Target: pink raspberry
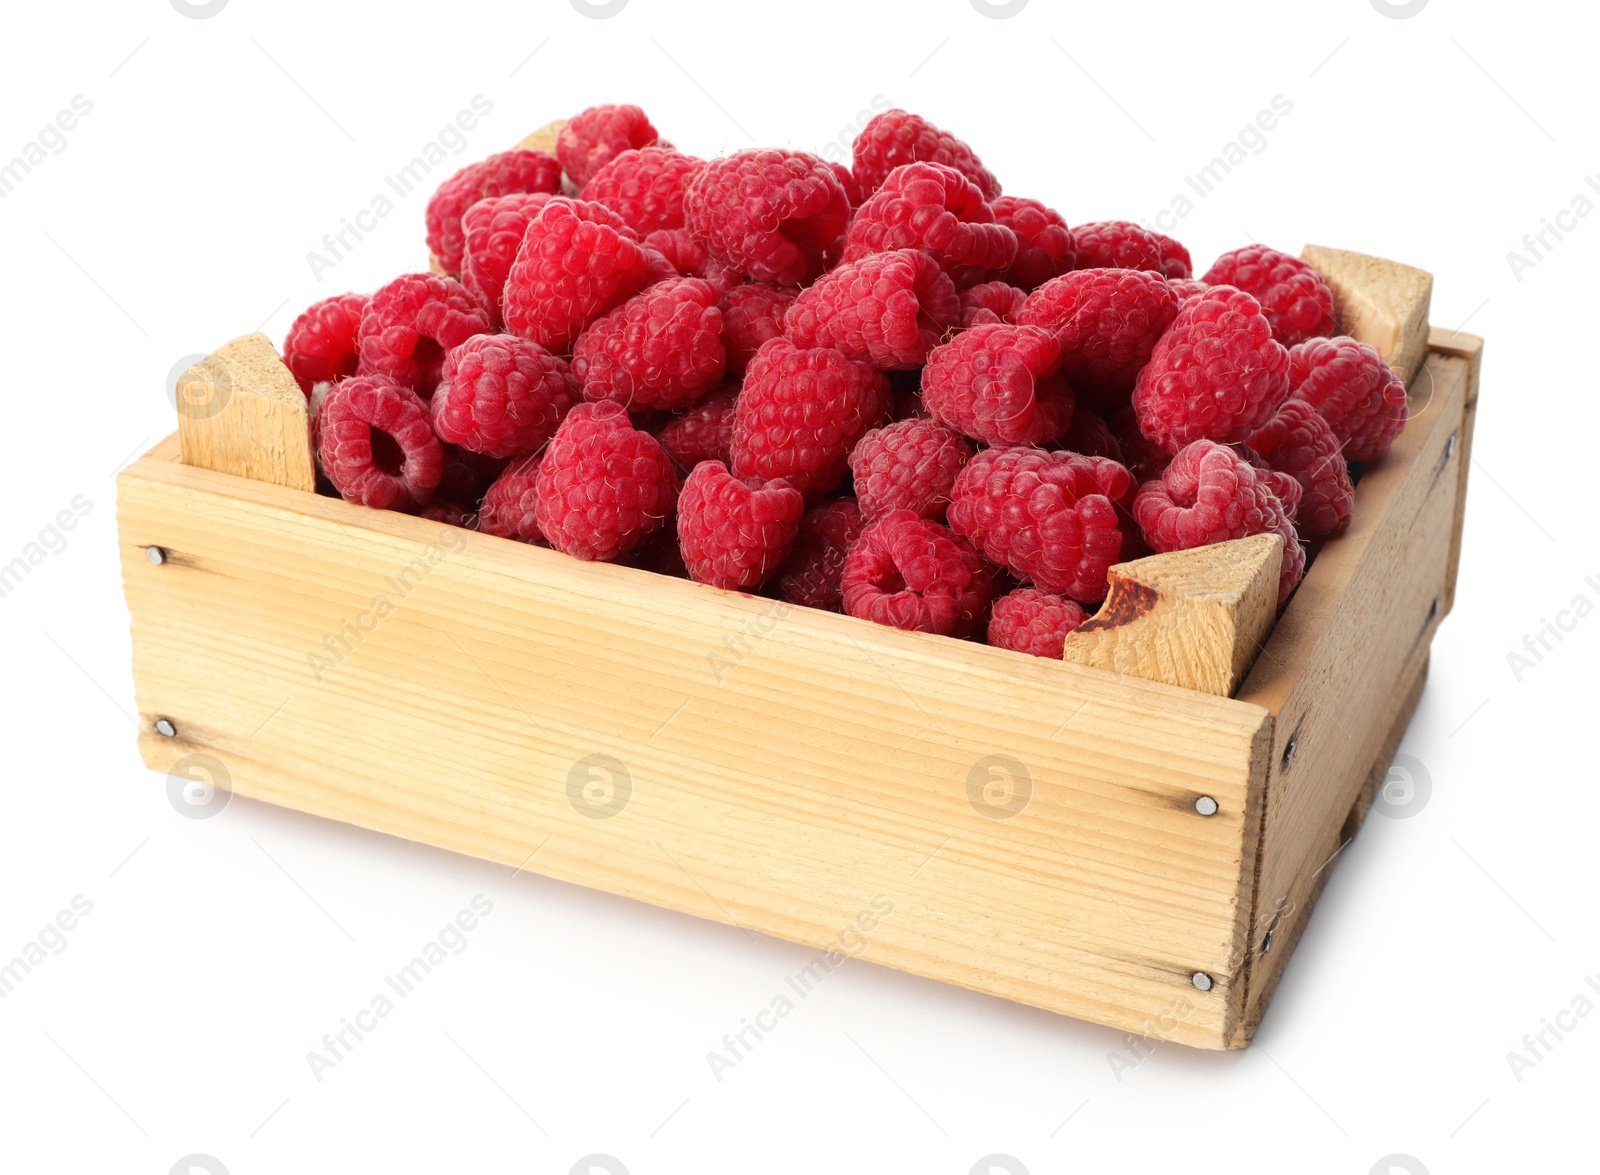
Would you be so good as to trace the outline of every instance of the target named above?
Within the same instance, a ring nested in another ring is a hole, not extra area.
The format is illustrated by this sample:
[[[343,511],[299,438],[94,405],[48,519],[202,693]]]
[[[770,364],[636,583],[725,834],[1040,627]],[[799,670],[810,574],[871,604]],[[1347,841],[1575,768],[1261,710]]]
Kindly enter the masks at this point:
[[[707,281],[720,293],[737,286],[743,277],[716,259],[684,229],[658,229],[648,235],[643,242],[646,251],[654,250],[659,253],[673,274],[651,274],[646,283],[674,276],[697,277]]]
[[[1173,454],[1194,440],[1211,439],[1226,443],[1240,442],[1270,419],[1288,393],[1288,352],[1274,337],[1258,302],[1249,294],[1229,286],[1213,288],[1184,302],[1140,375],[1131,399],[1143,433]]]
[[[960,434],[932,420],[914,419],[895,423],[867,432],[856,444],[849,457],[855,491],[861,510],[869,518],[876,518],[896,509],[909,509],[923,517],[942,521],[950,499],[950,492],[959,470],[974,455],[971,445]]]
[[[492,330],[488,315],[459,282],[430,272],[398,277],[373,294],[362,317],[358,335],[361,374],[382,374],[428,398],[439,383],[446,353],[472,336]]]
[[[730,464],[738,386],[725,384],[721,390],[710,393],[659,428],[655,435],[678,469],[686,473],[705,460]]]
[[[1371,461],[1383,456],[1406,425],[1409,411],[1404,384],[1373,347],[1346,336],[1311,339],[1294,347],[1289,356],[1289,382],[1292,398],[1302,400],[1318,410],[1340,441],[1347,461]]]
[[[677,500],[678,484],[669,458],[654,437],[632,427],[625,408],[612,402],[580,404],[569,412],[546,450],[536,478],[537,527],[555,549],[591,562],[614,560],[632,550],[667,523]]]
[[[867,523],[854,498],[839,498],[821,503],[807,512],[803,519],[789,558],[780,570],[774,581],[779,597],[790,603],[830,611],[842,610],[842,571],[849,549]]]
[[[1058,439],[1070,425],[1074,406],[1073,393],[1061,371],[1060,347],[1054,335],[1039,327],[991,324],[972,327],[932,351],[922,377],[923,400],[935,419],[967,435],[991,444],[1040,444]]]
[[[710,284],[698,278],[673,278],[650,286],[590,325],[575,341],[571,370],[588,401],[610,400],[634,409],[674,409],[686,407],[721,382],[726,359],[721,339],[722,315],[716,304],[716,294]]]
[[[1249,293],[1259,302],[1276,339],[1286,347],[1292,347],[1310,338],[1331,335],[1338,329],[1332,294],[1322,276],[1307,263],[1291,255],[1261,245],[1250,245],[1222,254],[1200,280],[1212,285],[1230,285]]]
[[[360,323],[369,299],[366,295],[351,294],[334,296],[315,303],[295,319],[284,342],[283,360],[308,398],[317,382],[331,382],[356,373],[359,359],[357,340]]]
[[[709,461],[698,464],[685,481],[678,503],[677,533],[685,563],[692,580],[731,590],[755,588],[772,576],[789,556],[805,509],[802,494],[784,479],[735,478],[721,462]]]
[[[314,437],[320,468],[345,500],[376,508],[406,510],[428,503],[443,474],[443,451],[428,422],[427,407],[414,391],[379,373],[342,379],[325,397],[315,419]]]
[[[479,530],[485,534],[508,538],[542,547],[549,546],[537,524],[537,478],[543,454],[532,454],[512,461],[489,487],[482,501],[479,517]]]
[[[461,272],[465,239],[461,224],[463,214],[481,199],[516,193],[554,193],[560,190],[560,164],[548,155],[534,150],[514,149],[468,165],[443,183],[431,198],[425,212],[428,248],[446,273],[455,275]]]
[[[603,205],[554,197],[542,206],[531,221],[505,283],[504,312],[507,330],[556,352],[562,352],[589,323],[633,295],[645,282],[651,261],[622,220]]]
[[[1113,412],[1126,403],[1140,372],[1178,312],[1178,302],[1167,283],[1156,274],[1126,269],[1084,269],[1053,279],[1030,295],[1017,317],[1017,323],[1043,327],[1055,333],[1062,346],[1062,370],[1077,395],[1097,411]]]
[[[538,211],[551,197],[548,193],[515,193],[481,200],[466,210],[461,219],[464,247],[460,281],[489,314],[496,329],[503,325],[503,300],[505,283],[530,222]]]
[[[1251,465],[1231,449],[1208,440],[1197,440],[1177,453],[1160,478],[1141,485],[1131,509],[1148,545],[1157,552],[1179,551],[1264,533],[1278,533],[1284,540],[1283,565],[1278,602],[1281,608],[1304,572],[1305,554],[1283,505]]]
[[[1032,291],[1046,282],[1073,269],[1076,256],[1073,235],[1060,214],[1037,200],[1003,196],[991,202],[996,223],[1011,228],[1018,239],[1018,252],[1009,269],[1007,281],[1027,291]]]
[[[641,108],[635,105],[615,105],[605,104],[588,108],[571,118],[558,133],[556,151],[560,163],[572,183],[581,187],[617,156],[627,151],[650,147],[658,143],[660,137]]]
[[[1137,482],[1141,483],[1159,477],[1171,460],[1171,454],[1145,436],[1140,429],[1137,415],[1129,404],[1107,420],[1123,456],[1119,459],[1134,475]]]
[[[988,559],[1042,589],[1091,604],[1106,595],[1108,569],[1122,558],[1123,538],[1118,519],[1118,506],[1127,507],[1136,487],[1131,474],[1120,464],[1103,458],[1025,448],[1006,448],[981,451],[963,468],[954,485],[948,516],[951,529],[973,543]]]
[[[1065,637],[1089,618],[1085,610],[1075,601],[1034,588],[1020,588],[1000,597],[995,603],[989,620],[987,637],[990,645],[1057,661],[1063,660]]]
[[[655,231],[684,228],[683,201],[684,191],[690,179],[706,162],[662,147],[648,147],[641,150],[625,150],[596,171],[583,187],[582,199],[600,203],[612,209],[642,238]]]
[[[750,283],[729,288],[719,299],[718,306],[723,316],[723,340],[727,355],[727,370],[733,375],[743,375],[750,360],[763,343],[782,335],[784,316],[800,292],[798,288],[779,286],[768,283]]]
[[[776,149],[746,150],[708,163],[690,180],[684,196],[685,227],[716,259],[756,280],[788,285],[805,284],[823,272],[845,229],[850,216],[846,194],[829,166],[814,155]]]
[[[1001,194],[1000,184],[965,143],[919,116],[899,109],[892,109],[873,118],[860,131],[853,144],[853,172],[862,195],[871,196],[896,167],[915,162],[939,163],[954,168],[974,183],[986,199],[992,200]]]
[[[859,207],[865,197],[855,179],[853,172],[841,163],[828,161],[828,166],[839,181],[846,195],[848,205],[852,212]]]
[[[869,255],[907,248],[921,249],[931,254],[959,285],[969,285],[1004,272],[1014,260],[1017,249],[1017,235],[1006,226],[995,223],[993,213],[977,186],[955,169],[935,163],[912,163],[896,168],[856,212],[846,235],[842,260],[848,264]]]
[[[1181,279],[1168,279],[1168,285],[1180,304],[1210,288],[1208,284],[1200,280],[1189,278]]]
[[[860,436],[886,419],[890,404],[889,384],[879,372],[828,347],[800,349],[782,338],[765,343],[750,363],[737,403],[732,450],[734,474],[765,480],[783,476],[813,500],[833,488],[845,474],[848,455]]]
[[[566,413],[581,397],[565,362],[534,343],[508,335],[477,335],[450,351],[445,358],[442,380],[431,401],[432,424],[439,439],[488,456],[504,458],[532,452],[548,442]]]
[[[1174,238],[1154,230],[1147,230],[1159,245],[1162,262],[1161,271],[1168,280],[1183,280],[1192,278],[1192,259],[1188,249]]]
[[[1104,418],[1095,412],[1076,404],[1071,426],[1054,447],[1088,456],[1101,456],[1125,465],[1122,446]]]
[[[869,255],[856,262],[841,264],[801,292],[785,316],[785,336],[801,347],[835,347],[850,357],[890,370],[908,370],[921,366],[934,346],[959,323],[960,302],[951,279],[927,253],[912,249]]]
[[[959,325],[964,328],[985,324],[1004,323],[1015,323],[1027,298],[1025,291],[1004,282],[999,281],[979,284],[962,291],[960,295],[961,316]]]
[[[1248,438],[1248,449],[1274,470],[1294,477],[1302,492],[1294,518],[1301,533],[1309,537],[1327,537],[1341,533],[1348,527],[1354,504],[1354,490],[1338,438],[1314,407],[1301,400],[1291,398],[1282,404],[1273,418]]]
[[[995,591],[995,575],[968,543],[943,526],[910,510],[894,510],[867,525],[848,552],[842,575],[843,608],[849,615],[897,628],[965,638],[983,622],[984,612]]]
[[[1164,264],[1162,244],[1151,232],[1132,222],[1114,220],[1078,225],[1072,231],[1074,246],[1074,269],[1112,268],[1153,271],[1164,276]]]

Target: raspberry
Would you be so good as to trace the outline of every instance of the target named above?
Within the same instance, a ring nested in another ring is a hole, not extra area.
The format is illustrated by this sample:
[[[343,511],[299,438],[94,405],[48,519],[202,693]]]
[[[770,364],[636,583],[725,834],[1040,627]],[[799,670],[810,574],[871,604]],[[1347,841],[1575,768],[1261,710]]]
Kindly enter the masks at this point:
[[[315,383],[335,380],[355,374],[358,366],[357,334],[369,297],[352,293],[332,297],[313,304],[295,319],[286,337],[283,348],[283,360],[308,398]]]
[[[461,217],[461,227],[465,242],[460,279],[463,285],[489,313],[496,329],[503,325],[503,300],[505,283],[529,224],[538,211],[551,197],[548,193],[514,193],[504,196],[487,198],[474,204]]]
[[[950,490],[960,469],[973,455],[972,447],[962,435],[932,420],[911,419],[869,431],[857,443],[849,457],[855,491],[862,513],[874,519],[894,510],[909,509],[926,518],[942,520],[949,502]]]
[[[1062,450],[1088,456],[1105,457],[1123,464],[1123,448],[1104,418],[1091,410],[1079,405],[1075,407],[1071,426],[1056,444]]]
[[[424,398],[431,396],[441,377],[445,354],[474,335],[492,330],[488,314],[456,280],[431,273],[403,275],[378,290],[369,301],[361,321],[358,337],[361,374],[382,374],[415,391]]]
[[[1027,296],[1024,291],[1004,282],[997,281],[976,285],[962,291],[959,296],[961,309],[960,325],[964,328],[983,324],[1004,323],[1015,323]]]
[[[536,478],[537,527],[555,549],[585,560],[613,560],[631,551],[667,522],[676,502],[678,485],[670,460],[655,438],[632,427],[625,409],[613,402],[579,404],[569,413],[546,450]]]
[[[724,390],[715,391],[699,400],[694,405],[659,428],[655,435],[678,469],[686,473],[703,461],[731,462],[731,449],[738,390],[737,386],[724,385]]]
[[[690,180],[684,196],[685,227],[716,259],[756,280],[790,285],[805,284],[822,272],[846,227],[850,215],[846,194],[829,166],[814,155],[777,149],[746,150],[709,163]]]
[[[1143,433],[1173,454],[1198,438],[1237,443],[1269,420],[1288,393],[1288,352],[1274,337],[1258,302],[1248,293],[1227,286],[1215,287],[1184,302],[1140,375],[1131,399]]]
[[[851,210],[857,209],[864,199],[864,195],[856,181],[853,172],[842,164],[834,161],[828,161],[828,166],[839,181],[841,186],[845,193],[848,205]]]
[[[1162,262],[1161,271],[1168,280],[1183,280],[1192,278],[1192,259],[1188,249],[1174,238],[1153,230],[1147,230],[1159,245]]]
[[[1292,397],[1316,408],[1341,442],[1347,461],[1372,461],[1384,454],[1406,425],[1409,410],[1404,384],[1373,347],[1345,336],[1307,340],[1290,351],[1289,376]]]
[[[621,219],[602,205],[556,197],[546,202],[532,218],[505,283],[504,312],[507,330],[557,352],[563,351],[588,324],[636,292],[646,280],[651,261]]]
[[[737,403],[732,450],[734,475],[764,479],[784,477],[812,499],[832,489],[845,473],[848,455],[860,436],[886,419],[891,404],[887,380],[877,371],[828,347],[800,349],[784,339],[774,339],[763,345],[751,361]]]
[[[345,500],[376,508],[404,510],[428,503],[443,474],[443,452],[429,425],[427,407],[414,391],[381,374],[356,375],[333,386],[317,413],[314,430],[318,460],[322,470]]]
[[[1041,326],[1055,333],[1062,346],[1062,369],[1075,393],[1093,408],[1111,413],[1126,403],[1141,370],[1177,314],[1178,302],[1167,283],[1151,272],[1113,269],[1085,269],[1061,276],[1045,284],[1029,296],[1016,320],[1021,324]]]
[[[537,478],[543,454],[527,456],[511,462],[487,490],[479,514],[479,528],[482,533],[543,546],[549,545],[539,528],[537,520]]]
[[[1122,465],[1104,458],[1024,448],[1010,448],[981,451],[957,476],[948,513],[951,528],[976,546],[990,560],[1044,590],[1090,604],[1105,597],[1107,570],[1122,557],[1123,535],[1118,522],[1118,504],[1126,506],[1136,489],[1132,476]]]
[[[685,579],[690,577],[680,548],[675,526],[668,526],[656,532],[625,558],[626,564],[652,573]]]
[[[717,302],[723,317],[723,341],[727,356],[727,370],[734,375],[743,375],[750,360],[763,343],[782,335],[784,316],[800,291],[796,288],[763,283],[750,283],[728,289]]]
[[[833,346],[851,357],[888,370],[907,370],[921,366],[934,346],[959,323],[960,303],[953,283],[931,256],[919,250],[910,249],[871,255],[852,263],[841,264],[800,294],[785,316],[785,335],[799,347]]]
[[[722,317],[712,285],[698,278],[676,278],[654,284],[588,326],[573,347],[572,372],[588,401],[610,400],[635,409],[673,409],[686,407],[720,382],[726,361],[721,337]]]
[[[816,505],[804,515],[789,558],[775,578],[775,586],[780,597],[790,603],[825,610],[838,611],[842,609],[842,571],[849,549],[867,523],[854,498],[838,498]]]
[[[534,343],[507,335],[477,335],[450,351],[445,358],[443,377],[431,403],[433,429],[441,440],[490,457],[504,458],[532,452],[547,442],[570,407],[579,400],[578,390],[565,362]]]
[[[1193,278],[1168,279],[1168,285],[1178,300],[1180,304],[1210,288],[1207,283]]]
[[[1038,201],[1026,198],[1001,196],[991,203],[996,223],[1012,228],[1018,239],[1018,252],[1008,271],[1007,281],[1029,291],[1073,269],[1075,260],[1074,237],[1059,213]]]
[[[1302,492],[1294,518],[1301,533],[1309,537],[1326,537],[1342,533],[1349,525],[1354,503],[1354,490],[1338,438],[1314,407],[1303,401],[1292,398],[1284,402],[1270,422],[1250,435],[1247,448],[1275,471],[1293,476]]]
[[[478,530],[478,514],[468,506],[454,500],[436,499],[420,509],[419,516],[432,521],[474,530]]]
[[[1287,348],[1311,338],[1332,335],[1338,328],[1331,291],[1319,273],[1299,258],[1259,245],[1250,245],[1222,254],[1200,280],[1212,285],[1231,285],[1252,295],[1261,305],[1275,338]]]
[[[1051,333],[1039,327],[990,324],[973,327],[933,350],[923,373],[923,398],[936,420],[969,436],[993,444],[1039,444],[1057,439],[1070,426],[1074,405],[1072,392],[1061,370],[1060,346]]]
[[[1072,231],[1074,246],[1074,269],[1113,268],[1153,271],[1164,276],[1164,265],[1162,245],[1155,235],[1135,223],[1124,221],[1104,221],[1076,226]]]
[[[425,212],[428,246],[433,256],[448,275],[461,273],[465,239],[461,222],[464,213],[481,199],[516,193],[554,193],[560,190],[560,164],[548,155],[534,150],[514,149],[467,166],[445,181],[430,199]]]
[[[1136,414],[1131,405],[1123,408],[1108,421],[1122,454],[1119,460],[1132,472],[1139,483],[1159,477],[1171,460],[1171,454],[1142,434]]]
[[[707,281],[720,293],[737,285],[743,277],[711,256],[704,246],[692,238],[685,229],[658,229],[648,235],[643,242],[646,251],[655,250],[673,273],[669,274],[650,273],[645,284],[676,275],[702,278]]]
[[[657,144],[659,136],[641,108],[635,105],[607,105],[589,107],[568,120],[558,134],[555,153],[571,182],[581,187],[617,156],[632,149],[642,149]]]
[[[1017,236],[1009,227],[994,223],[994,215],[979,189],[955,169],[934,163],[910,163],[895,169],[857,211],[847,231],[842,259],[846,264],[872,254],[917,247],[930,253],[959,285],[969,285],[1008,269],[1017,252]]]
[[[706,162],[659,146],[624,151],[599,168],[584,185],[580,198],[600,203],[612,209],[641,237],[658,230],[680,229],[684,227],[683,194],[688,181]]]
[[[842,575],[842,604],[849,615],[906,630],[929,632],[964,638],[977,628],[995,589],[995,574],[968,544],[945,527],[910,510],[895,510],[868,524],[847,553]]]
[[[678,504],[677,531],[682,554],[692,580],[731,590],[754,588],[766,581],[787,560],[805,510],[802,494],[783,479],[735,478],[721,462],[708,461],[696,466],[684,483]]]
[[[1277,533],[1284,539],[1283,564],[1278,603],[1282,606],[1303,574],[1306,556],[1282,504],[1248,462],[1229,449],[1210,440],[1197,440],[1177,453],[1161,477],[1141,485],[1133,503],[1133,514],[1149,546],[1157,552],[1179,551],[1262,533]]]
[[[1062,596],[1031,588],[1020,588],[1000,597],[995,603],[989,620],[987,636],[990,645],[1057,661],[1063,659],[1065,636],[1088,619],[1088,615],[1078,603]]]
[[[508,464],[507,460],[487,457],[442,441],[443,459],[443,474],[434,496],[434,502],[444,499],[475,509],[492,483]]]
[[[872,118],[860,132],[853,143],[853,172],[862,196],[871,196],[896,167],[913,162],[932,162],[952,167],[974,183],[986,199],[992,200],[1001,194],[1000,184],[965,143],[918,116],[899,109],[892,109]]]

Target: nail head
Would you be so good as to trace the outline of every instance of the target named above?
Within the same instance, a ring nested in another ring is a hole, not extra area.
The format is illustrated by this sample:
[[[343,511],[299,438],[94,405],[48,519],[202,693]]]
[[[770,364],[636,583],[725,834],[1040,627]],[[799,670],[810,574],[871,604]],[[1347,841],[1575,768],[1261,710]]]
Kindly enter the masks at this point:
[[[163,736],[170,738],[175,737],[176,733],[176,729],[173,723],[168,719],[164,717],[157,719],[154,725],[157,732]]]
[[[166,560],[166,552],[159,546],[151,545],[146,548],[145,552],[149,562],[155,565],[162,565]]]
[[[1298,735],[1291,735],[1285,747],[1282,756],[1282,768],[1287,769],[1291,764],[1297,751],[1298,741]]]
[[[1210,975],[1202,971],[1198,971],[1192,974],[1191,980],[1194,987],[1201,991],[1210,991],[1214,985],[1214,981]]]
[[[1203,817],[1209,817],[1214,815],[1219,811],[1219,806],[1216,800],[1209,796],[1204,795],[1197,798],[1194,805],[1196,812]]]

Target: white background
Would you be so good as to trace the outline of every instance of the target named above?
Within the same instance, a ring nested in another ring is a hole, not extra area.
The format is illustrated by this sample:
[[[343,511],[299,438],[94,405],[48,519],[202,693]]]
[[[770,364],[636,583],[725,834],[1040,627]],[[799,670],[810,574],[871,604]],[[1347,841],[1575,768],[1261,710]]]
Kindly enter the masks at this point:
[[[1008,20],[983,16],[968,0],[632,1],[613,19],[589,19],[564,0],[422,5],[234,0],[209,20],[183,16],[167,1],[8,5],[0,86],[0,160],[18,152],[81,93],[94,109],[0,204],[8,420],[0,563],[20,553],[79,494],[92,506],[68,540],[1,601],[7,766],[0,830],[0,960],[20,951],[79,894],[93,909],[0,1004],[0,1170],[164,1173],[195,1152],[230,1172],[567,1171],[594,1152],[631,1172],[969,1171],[981,1155],[1012,1155],[1014,1170],[1370,1172],[1384,1155],[1437,1175],[1591,1165],[1600,1015],[1591,1016],[1518,1081],[1506,1059],[1600,974],[1593,845],[1600,806],[1592,748],[1600,619],[1587,618],[1519,682],[1507,655],[1581,593],[1600,604],[1592,445],[1600,422],[1592,346],[1600,216],[1589,217],[1518,277],[1507,260],[1599,172],[1591,5],[1434,2],[1401,20],[1364,1],[1088,4],[1034,0]],[[921,112],[970,141],[1011,193],[1042,197],[1073,221],[1152,217],[1278,94],[1294,111],[1175,230],[1203,269],[1218,252],[1255,240],[1296,252],[1309,240],[1409,261],[1436,274],[1433,322],[1488,337],[1458,603],[1434,642],[1433,675],[1403,748],[1432,779],[1431,799],[1411,820],[1375,816],[1342,857],[1253,1048],[1225,1056],[1168,1045],[1119,1080],[1108,1061],[1120,1034],[851,961],[718,1083],[705,1057],[813,956],[803,948],[237,799],[211,820],[184,819],[136,756],[128,629],[115,552],[115,470],[175,426],[164,383],[175,361],[262,326],[276,340],[309,301],[423,265],[423,195],[412,197],[318,283],[306,258],[479,93],[494,103],[458,163],[504,148],[541,123],[599,101],[638,101],[676,145],[701,156],[761,143],[822,151],[849,138],[876,97]],[[494,902],[467,946],[319,1083],[305,1058],[478,893]]]

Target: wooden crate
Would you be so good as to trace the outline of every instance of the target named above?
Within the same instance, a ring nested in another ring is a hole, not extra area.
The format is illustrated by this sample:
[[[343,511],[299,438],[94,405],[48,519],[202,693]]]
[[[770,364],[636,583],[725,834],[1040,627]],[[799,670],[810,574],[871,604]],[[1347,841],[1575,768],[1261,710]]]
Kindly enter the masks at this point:
[[[1307,250],[1336,289],[1344,328],[1374,342],[1409,375],[1412,419],[1389,455],[1364,470],[1350,532],[1325,546],[1232,697],[1143,679],[1164,657],[1136,655],[1152,628],[1130,612],[1100,624],[1100,664],[1058,663],[602,564],[313,494],[303,399],[260,336],[230,344],[208,362],[211,400],[194,393],[180,430],[119,476],[118,522],[145,762],[257,798],[1150,1036],[1210,1049],[1248,1043],[1342,842],[1360,823],[1423,688],[1431,636],[1452,603],[1481,341],[1427,330],[1428,275],[1353,254]],[[1185,641],[1191,624],[1168,619],[1156,639]]]

